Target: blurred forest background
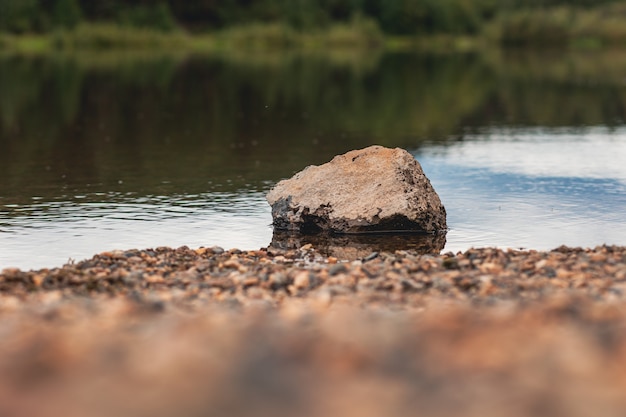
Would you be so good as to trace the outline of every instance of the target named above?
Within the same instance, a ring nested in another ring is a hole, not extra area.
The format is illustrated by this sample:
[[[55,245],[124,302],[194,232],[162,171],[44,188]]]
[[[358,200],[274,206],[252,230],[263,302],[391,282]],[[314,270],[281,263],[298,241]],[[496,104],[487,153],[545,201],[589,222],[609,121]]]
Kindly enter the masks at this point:
[[[164,0],[0,0],[0,32],[4,33],[7,45],[6,34],[41,34],[80,29],[82,39],[115,37],[112,27],[174,33],[197,34],[247,27],[250,32],[230,32],[234,36],[249,38],[270,38],[280,45],[297,42],[298,33],[334,30],[341,32],[336,36],[349,43],[357,42],[359,36],[370,37],[368,44],[375,45],[377,39],[398,36],[403,37],[450,35],[486,38],[506,45],[533,44],[550,45],[574,42],[586,46],[594,46],[626,42],[626,1],[619,0],[188,0],[182,1]]]

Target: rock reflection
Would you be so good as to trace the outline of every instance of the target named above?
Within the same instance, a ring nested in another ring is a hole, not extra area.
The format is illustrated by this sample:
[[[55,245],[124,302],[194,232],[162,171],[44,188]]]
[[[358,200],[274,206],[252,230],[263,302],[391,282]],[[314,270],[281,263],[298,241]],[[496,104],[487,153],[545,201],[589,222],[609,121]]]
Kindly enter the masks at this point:
[[[274,230],[273,236],[270,247],[285,250],[299,249],[306,244],[310,244],[323,255],[335,257],[342,260],[353,260],[365,258],[373,252],[393,252],[397,250],[410,250],[422,254],[437,254],[442,251],[446,243],[446,233],[432,234],[400,233],[336,234],[321,233],[315,234],[304,234],[278,230]]]

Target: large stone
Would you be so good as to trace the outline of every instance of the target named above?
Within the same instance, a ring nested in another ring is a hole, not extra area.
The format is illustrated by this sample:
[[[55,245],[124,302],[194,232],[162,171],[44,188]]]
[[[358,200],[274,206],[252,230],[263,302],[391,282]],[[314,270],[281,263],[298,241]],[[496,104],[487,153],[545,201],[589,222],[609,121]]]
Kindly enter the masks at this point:
[[[391,149],[380,146],[371,146],[361,150],[356,150],[337,156],[327,163],[319,166],[309,166],[289,179],[281,181],[267,194],[266,198],[272,208],[273,224],[276,229],[296,231],[304,233],[323,231],[338,233],[401,232],[420,232],[433,233],[446,231],[446,212],[437,194],[414,157],[402,148]]]

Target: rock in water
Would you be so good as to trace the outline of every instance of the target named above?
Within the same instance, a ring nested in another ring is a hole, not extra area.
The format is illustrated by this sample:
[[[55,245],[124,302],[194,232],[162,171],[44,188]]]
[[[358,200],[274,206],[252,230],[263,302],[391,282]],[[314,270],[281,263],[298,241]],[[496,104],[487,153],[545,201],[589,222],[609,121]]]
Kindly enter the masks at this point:
[[[408,152],[400,148],[391,149],[380,146],[371,146],[361,150],[355,150],[335,157],[328,163],[318,166],[309,166],[289,179],[281,181],[267,194],[266,198],[272,208],[273,224],[276,229],[296,231],[307,233],[325,231],[337,233],[400,232],[419,232],[434,233],[446,230],[446,211],[439,198],[416,159]]]

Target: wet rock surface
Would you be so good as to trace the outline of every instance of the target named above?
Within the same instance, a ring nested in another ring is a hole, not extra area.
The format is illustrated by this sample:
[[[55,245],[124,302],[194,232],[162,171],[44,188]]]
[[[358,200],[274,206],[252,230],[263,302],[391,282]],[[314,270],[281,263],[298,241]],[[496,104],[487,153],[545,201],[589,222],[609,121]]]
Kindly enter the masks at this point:
[[[34,271],[7,269],[0,273],[0,416],[54,416],[293,415],[402,416],[415,414],[445,416],[548,416],[625,415],[626,407],[626,248],[607,246],[590,249],[561,247],[549,252],[473,249],[459,254],[427,255],[413,251],[375,252],[351,261],[322,254],[309,242],[298,249],[224,250],[220,248],[165,248],[105,252],[85,261],[59,268]]]
[[[328,233],[306,234],[275,230],[269,247],[285,250],[295,250],[307,245],[313,246],[321,255],[334,257],[344,260],[356,260],[365,258],[373,252],[394,252],[398,250],[410,250],[417,254],[439,254],[445,246],[446,240],[446,235],[442,233],[428,234],[405,233],[357,234],[336,234]]]
[[[267,200],[272,207],[273,224],[276,229],[308,233],[322,231],[341,233],[356,233],[390,231],[409,231],[430,233],[445,232],[447,228],[445,209],[428,179],[424,174],[420,165],[411,154],[400,148],[391,149],[380,146],[371,146],[364,149],[351,151],[337,156],[327,163],[319,166],[309,166],[290,179],[279,182],[267,195]]]

